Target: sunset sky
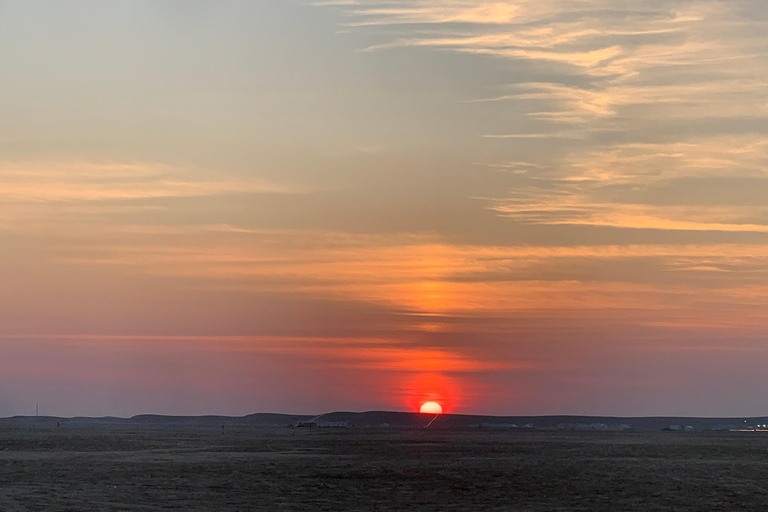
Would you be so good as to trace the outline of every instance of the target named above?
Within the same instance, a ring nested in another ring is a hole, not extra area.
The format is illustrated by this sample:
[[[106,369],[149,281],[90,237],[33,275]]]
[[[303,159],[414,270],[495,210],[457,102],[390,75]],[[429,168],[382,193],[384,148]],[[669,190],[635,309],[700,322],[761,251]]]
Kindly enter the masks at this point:
[[[425,401],[437,401],[448,414],[768,415],[768,221],[768,7],[765,0],[108,0],[0,0],[0,416],[23,414],[73,415],[315,413],[337,410],[417,410]]]

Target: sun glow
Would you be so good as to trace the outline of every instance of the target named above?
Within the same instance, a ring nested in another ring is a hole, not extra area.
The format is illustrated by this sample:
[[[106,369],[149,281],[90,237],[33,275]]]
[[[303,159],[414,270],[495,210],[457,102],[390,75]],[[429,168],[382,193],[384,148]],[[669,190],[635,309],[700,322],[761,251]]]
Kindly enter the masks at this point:
[[[436,402],[427,402],[422,405],[420,409],[420,413],[425,414],[442,414],[443,410],[440,404]]]

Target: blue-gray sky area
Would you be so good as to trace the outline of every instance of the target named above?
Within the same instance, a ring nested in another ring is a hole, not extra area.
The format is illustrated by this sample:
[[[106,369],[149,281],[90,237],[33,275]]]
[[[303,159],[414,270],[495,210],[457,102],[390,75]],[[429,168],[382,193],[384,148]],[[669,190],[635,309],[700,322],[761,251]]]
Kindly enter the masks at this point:
[[[756,0],[551,0],[223,1],[189,0],[81,1],[0,0],[0,363],[0,416],[41,412],[60,415],[316,413],[332,410],[417,410],[424,401],[438,401],[446,412],[502,414],[759,415],[768,410],[760,385],[768,362],[768,38],[768,7]]]

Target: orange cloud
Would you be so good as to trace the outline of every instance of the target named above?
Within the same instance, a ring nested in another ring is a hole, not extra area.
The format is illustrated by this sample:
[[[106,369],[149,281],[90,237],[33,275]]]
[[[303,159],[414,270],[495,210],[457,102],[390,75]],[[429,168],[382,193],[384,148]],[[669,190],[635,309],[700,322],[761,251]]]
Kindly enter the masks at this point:
[[[761,244],[685,244],[581,246],[483,246],[447,244],[434,235],[357,235],[317,231],[251,231],[222,226],[192,227],[91,232],[89,242],[78,239],[61,247],[67,265],[102,265],[162,277],[180,278],[192,286],[292,294],[322,300],[367,302],[425,318],[415,328],[425,332],[441,332],[450,327],[427,317],[475,317],[523,314],[536,316],[549,314],[566,315],[568,311],[635,311],[694,310],[701,297],[701,283],[673,277],[679,273],[760,272],[767,264],[768,246]],[[656,269],[641,283],[628,276],[586,280],[578,269],[628,260],[637,266],[646,261]],[[725,304],[737,304],[744,300],[721,285],[708,285],[707,297]],[[546,277],[551,269],[557,269],[558,277]]]

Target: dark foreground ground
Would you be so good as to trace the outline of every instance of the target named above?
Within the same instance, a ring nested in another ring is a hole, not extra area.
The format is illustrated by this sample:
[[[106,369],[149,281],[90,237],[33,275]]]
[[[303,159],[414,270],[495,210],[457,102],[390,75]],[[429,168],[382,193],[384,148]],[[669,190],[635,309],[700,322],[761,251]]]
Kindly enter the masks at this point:
[[[52,429],[0,428],[0,511],[33,510],[58,511],[71,510],[118,511],[181,510],[239,511],[258,510],[334,510],[482,511],[497,510],[544,511],[673,511],[760,510],[768,503],[768,433],[635,433],[631,432],[383,430],[355,429],[309,431],[250,427],[219,429]]]

